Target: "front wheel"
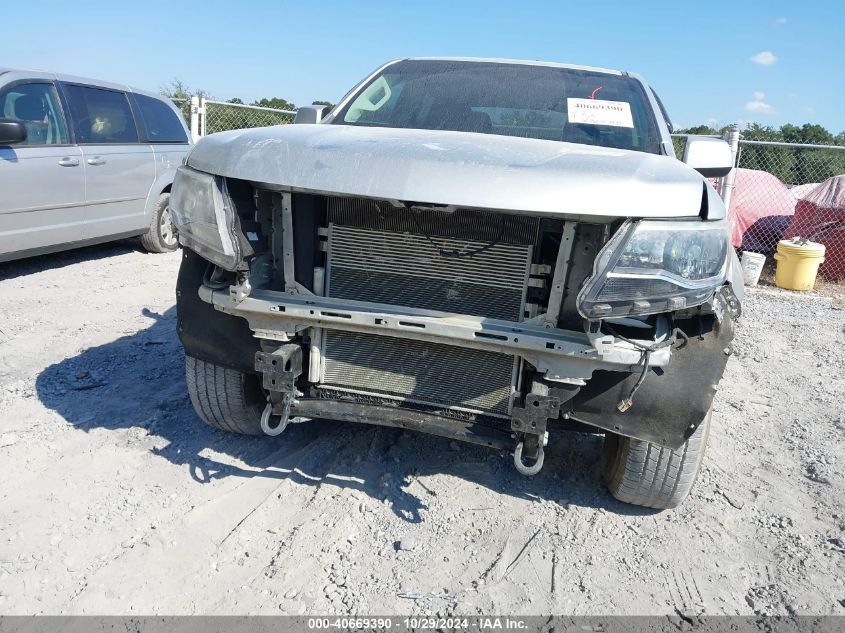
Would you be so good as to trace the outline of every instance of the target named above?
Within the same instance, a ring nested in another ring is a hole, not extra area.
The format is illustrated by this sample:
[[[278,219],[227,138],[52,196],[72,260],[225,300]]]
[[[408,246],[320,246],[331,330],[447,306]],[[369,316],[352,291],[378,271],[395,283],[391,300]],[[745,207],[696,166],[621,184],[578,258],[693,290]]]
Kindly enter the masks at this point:
[[[190,399],[198,416],[209,425],[217,429],[233,433],[249,435],[262,435],[261,416],[267,401],[258,376],[241,372],[236,370],[192,357],[186,355],[186,380]]]
[[[169,206],[170,193],[165,192],[160,195],[155,205],[151,219],[149,231],[140,237],[141,245],[148,251],[155,253],[162,253],[175,251],[178,246],[177,235],[171,217]]]
[[[605,462],[604,479],[611,494],[621,501],[650,508],[667,509],[676,507],[686,498],[693,486],[700,471],[707,444],[712,414],[712,408],[689,439],[678,449],[671,449],[648,442],[608,433],[605,437],[603,453]]]

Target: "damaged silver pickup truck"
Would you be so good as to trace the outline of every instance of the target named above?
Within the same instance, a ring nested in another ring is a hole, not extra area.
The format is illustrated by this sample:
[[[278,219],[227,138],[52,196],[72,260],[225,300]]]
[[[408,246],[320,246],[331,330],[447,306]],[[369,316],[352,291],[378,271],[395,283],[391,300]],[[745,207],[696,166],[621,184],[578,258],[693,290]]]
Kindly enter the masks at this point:
[[[209,425],[237,433],[279,435],[289,422],[323,418],[412,429],[512,452],[516,469],[527,476],[541,471],[545,446],[564,430],[605,434],[605,479],[612,494],[623,501],[656,508],[673,508],[690,492],[707,444],[713,396],[727,361],[742,292],[736,256],[729,244],[725,206],[707,179],[727,174],[731,166],[730,148],[722,140],[691,137],[681,162],[674,154],[669,121],[657,96],[640,77],[624,72],[549,63],[500,60],[420,58],[390,62],[371,74],[328,113],[317,107],[300,108],[295,125],[226,132],[201,139],[176,174],[170,206],[184,252],[177,290],[179,334],[187,356],[187,385],[196,411]]]

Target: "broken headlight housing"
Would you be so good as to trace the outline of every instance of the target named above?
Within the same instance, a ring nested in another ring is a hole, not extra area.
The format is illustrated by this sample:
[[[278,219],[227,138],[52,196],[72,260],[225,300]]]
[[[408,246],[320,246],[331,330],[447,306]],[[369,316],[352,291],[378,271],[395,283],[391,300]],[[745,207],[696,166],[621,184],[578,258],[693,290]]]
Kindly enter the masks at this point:
[[[679,221],[647,221],[643,220],[624,224],[601,251],[595,262],[594,271],[578,295],[578,311],[584,317],[591,320],[620,316],[653,314],[678,310],[703,304],[725,280],[728,245],[728,229],[726,220],[711,222],[697,220]]]
[[[177,168],[172,188],[169,206],[172,219],[178,234],[179,242],[205,259],[226,270],[235,271],[242,258],[242,245],[238,237],[240,230],[237,216],[231,199],[228,194],[225,179],[195,170],[184,165]]]

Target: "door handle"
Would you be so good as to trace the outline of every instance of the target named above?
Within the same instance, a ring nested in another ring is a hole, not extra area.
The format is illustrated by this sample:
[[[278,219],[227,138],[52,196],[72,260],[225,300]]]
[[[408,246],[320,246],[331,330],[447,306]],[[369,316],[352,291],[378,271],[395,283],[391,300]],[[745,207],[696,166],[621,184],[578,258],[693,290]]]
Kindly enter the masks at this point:
[[[105,165],[106,161],[103,157],[99,156],[95,156],[86,160],[87,164],[94,166]]]
[[[72,167],[79,166],[79,160],[75,158],[68,157],[64,157],[58,161],[58,165],[65,167]]]

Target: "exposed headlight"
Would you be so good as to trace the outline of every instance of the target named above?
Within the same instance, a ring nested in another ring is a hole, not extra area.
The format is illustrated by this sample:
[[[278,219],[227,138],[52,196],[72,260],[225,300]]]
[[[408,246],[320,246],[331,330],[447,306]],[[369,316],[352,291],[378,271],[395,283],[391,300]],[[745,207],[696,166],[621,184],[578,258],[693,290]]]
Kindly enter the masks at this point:
[[[242,259],[241,245],[237,236],[240,230],[237,225],[237,217],[223,178],[197,171],[183,165],[177,168],[171,192],[170,203],[171,216],[178,233],[179,240],[182,245],[193,250],[204,258],[227,270],[234,271]]]
[[[578,296],[578,310],[587,320],[635,314],[651,314],[677,310],[702,304],[712,295],[713,290],[724,282],[728,245],[727,221],[709,222],[697,221],[639,221],[623,226],[604,248],[596,260],[593,276],[588,280]]]

